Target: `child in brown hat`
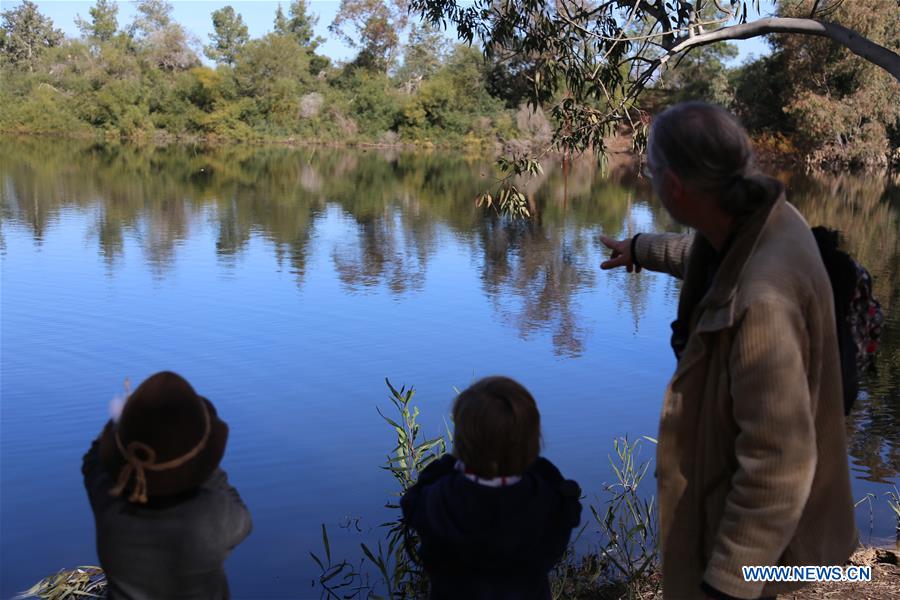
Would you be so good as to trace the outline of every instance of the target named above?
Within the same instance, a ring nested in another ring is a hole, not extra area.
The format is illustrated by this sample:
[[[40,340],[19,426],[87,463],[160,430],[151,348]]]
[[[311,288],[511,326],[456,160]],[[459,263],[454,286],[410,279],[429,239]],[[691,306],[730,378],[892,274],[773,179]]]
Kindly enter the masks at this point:
[[[224,454],[229,427],[219,419],[212,403],[197,394],[186,380],[172,372],[160,372],[145,380],[125,402],[119,422],[109,421],[82,461],[84,481],[95,519],[97,552],[107,579],[107,593],[110,600],[119,598],[138,599],[186,598],[197,599],[221,599],[230,596],[223,565],[230,551],[248,536],[252,527],[249,511],[218,465]]]
[[[572,530],[580,523],[580,487],[573,481],[564,479],[555,465],[540,456],[540,417],[534,399],[524,387],[505,376],[482,379],[458,395],[453,407],[454,433],[454,455],[445,455],[430,464],[400,501],[406,525],[420,534],[420,556],[430,580],[431,599],[500,600],[550,600],[549,573],[565,552]]]

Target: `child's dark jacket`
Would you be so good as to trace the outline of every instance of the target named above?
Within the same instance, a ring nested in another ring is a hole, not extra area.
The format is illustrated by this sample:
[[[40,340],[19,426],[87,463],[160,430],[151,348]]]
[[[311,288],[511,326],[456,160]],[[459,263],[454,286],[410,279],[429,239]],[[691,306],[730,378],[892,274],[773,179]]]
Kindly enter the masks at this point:
[[[456,458],[446,455],[431,464],[421,473],[418,482],[402,497],[401,506],[406,524],[419,534],[421,560],[431,580],[431,599],[545,600],[550,597],[548,573],[565,552],[572,531],[579,523],[581,508],[579,486],[573,481],[564,479],[557,468],[544,458],[539,458],[516,484],[500,487],[488,487],[472,481],[454,468]]]

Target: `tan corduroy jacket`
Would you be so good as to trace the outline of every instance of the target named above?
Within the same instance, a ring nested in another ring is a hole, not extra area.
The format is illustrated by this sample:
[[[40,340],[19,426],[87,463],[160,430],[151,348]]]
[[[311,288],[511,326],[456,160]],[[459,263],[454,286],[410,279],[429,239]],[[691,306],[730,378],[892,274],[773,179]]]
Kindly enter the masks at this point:
[[[847,458],[840,369],[831,286],[809,226],[779,190],[776,199],[742,223],[707,292],[708,265],[715,252],[701,235],[642,234],[635,243],[635,256],[644,267],[684,279],[679,305],[679,318],[690,324],[687,342],[667,390],[660,420],[657,469],[664,598],[677,599],[703,598],[701,582],[736,598],[758,598],[797,589],[799,584],[744,582],[741,566],[794,565],[843,565],[858,543]]]

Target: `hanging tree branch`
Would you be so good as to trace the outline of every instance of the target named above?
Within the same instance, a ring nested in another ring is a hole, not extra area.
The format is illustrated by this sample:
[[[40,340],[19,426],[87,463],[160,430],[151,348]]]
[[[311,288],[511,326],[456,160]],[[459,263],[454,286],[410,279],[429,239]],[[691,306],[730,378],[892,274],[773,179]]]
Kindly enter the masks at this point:
[[[604,140],[622,123],[647,122],[638,104],[641,94],[652,85],[662,68],[678,69],[678,59],[693,49],[723,41],[748,39],[771,34],[809,35],[828,38],[889,73],[895,80],[900,81],[900,59],[895,48],[887,48],[842,25],[830,21],[845,0],[815,0],[807,18],[762,17],[761,0],[611,0],[595,3],[581,0],[408,0],[409,7],[434,25],[455,26],[460,39],[470,43],[478,41],[493,61],[513,54],[520,61],[530,61],[528,80],[531,86],[529,105],[548,108],[557,124],[551,146],[571,155],[594,149],[602,160],[606,149]],[[645,132],[634,129],[637,146]],[[751,9],[759,18],[747,15]]]
[[[668,57],[693,48],[722,41],[748,39],[768,34],[800,34],[827,37],[849,49],[853,53],[887,71],[900,82],[900,55],[860,35],[852,30],[837,24],[815,19],[803,18],[770,17],[751,22],[726,27],[684,39],[669,49]],[[664,64],[669,58],[664,56],[660,64]]]

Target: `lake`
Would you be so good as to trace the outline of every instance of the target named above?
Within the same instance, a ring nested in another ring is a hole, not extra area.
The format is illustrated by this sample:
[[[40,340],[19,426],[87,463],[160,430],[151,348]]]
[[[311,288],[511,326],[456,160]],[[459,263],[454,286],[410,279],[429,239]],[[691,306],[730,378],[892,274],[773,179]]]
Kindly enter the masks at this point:
[[[556,162],[527,187],[538,217],[529,223],[504,220],[474,205],[475,196],[495,184],[492,158],[464,152],[302,149],[276,147],[132,148],[53,139],[0,139],[0,309],[0,490],[2,554],[0,594],[4,599],[60,568],[97,563],[91,516],[80,475],[81,457],[108,417],[110,402],[129,377],[133,386],[160,369],[177,370],[214,403],[232,430],[223,466],[254,515],[254,533],[235,550],[227,565],[232,592],[238,598],[319,597],[311,582],[318,571],[308,552],[322,553],[321,523],[329,527],[333,554],[357,561],[360,541],[376,542],[395,488],[389,473],[380,468],[396,440],[375,409],[390,410],[386,377],[396,385],[414,386],[425,436],[442,434],[455,392],[481,376],[504,373],[519,380],[535,395],[542,414],[545,453],[594,500],[613,477],[608,458],[616,436],[655,436],[663,392],[676,363],[668,342],[679,286],[665,275],[599,271],[606,254],[598,237],[676,229],[646,185],[615,172],[608,179],[589,161],[578,162],[566,178]],[[885,496],[900,474],[900,317],[900,215],[900,185],[882,176],[829,176],[784,172],[791,199],[811,222],[843,229],[850,249],[870,270],[888,318],[877,373],[870,375],[847,427],[859,523],[864,542],[893,543],[895,522]],[[641,457],[651,458],[654,448],[646,442]]]

